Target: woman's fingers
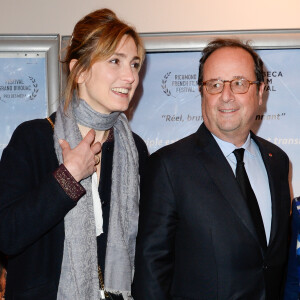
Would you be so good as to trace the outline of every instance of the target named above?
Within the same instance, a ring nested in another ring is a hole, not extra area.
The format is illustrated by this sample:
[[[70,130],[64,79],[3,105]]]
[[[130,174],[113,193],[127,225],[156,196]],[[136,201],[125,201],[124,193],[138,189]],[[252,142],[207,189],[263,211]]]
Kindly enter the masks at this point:
[[[66,141],[62,141],[61,146],[62,148],[64,165],[75,179],[79,181],[89,176],[96,171],[95,165],[100,163],[100,156],[96,157],[101,151],[101,143],[99,142],[93,144],[95,137],[95,132],[92,128],[83,139],[74,149],[70,149],[69,145]]]

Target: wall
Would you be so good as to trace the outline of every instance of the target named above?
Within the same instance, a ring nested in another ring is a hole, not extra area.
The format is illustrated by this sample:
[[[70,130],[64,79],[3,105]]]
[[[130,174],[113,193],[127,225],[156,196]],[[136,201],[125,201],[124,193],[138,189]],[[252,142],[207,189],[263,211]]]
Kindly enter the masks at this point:
[[[35,33],[58,33],[64,35],[70,35],[75,24],[82,16],[93,10],[104,7],[111,8],[123,19],[135,25],[139,32],[160,32],[183,31],[222,30],[292,28],[300,28],[300,0],[294,0],[255,0],[249,1],[231,0],[227,1],[223,0],[206,1],[201,0],[99,0],[17,0],[1,0],[0,13],[0,34],[22,33],[26,34]]]

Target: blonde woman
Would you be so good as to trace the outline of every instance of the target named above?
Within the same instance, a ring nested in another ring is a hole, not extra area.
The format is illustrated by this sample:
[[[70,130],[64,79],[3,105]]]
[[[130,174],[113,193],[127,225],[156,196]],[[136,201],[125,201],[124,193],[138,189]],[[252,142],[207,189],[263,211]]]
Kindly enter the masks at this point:
[[[134,29],[118,19],[114,13],[106,8],[92,12],[79,21],[75,26],[65,60],[70,72],[63,100],[57,112],[48,119],[28,121],[22,124],[15,131],[8,146],[3,152],[0,168],[0,250],[8,255],[6,299],[52,300],[56,299],[71,300],[122,299],[131,299],[131,287],[138,217],[139,183],[147,153],[145,143],[130,130],[127,119],[123,113],[128,107],[139,81],[139,70],[144,58],[144,50],[139,37]]]

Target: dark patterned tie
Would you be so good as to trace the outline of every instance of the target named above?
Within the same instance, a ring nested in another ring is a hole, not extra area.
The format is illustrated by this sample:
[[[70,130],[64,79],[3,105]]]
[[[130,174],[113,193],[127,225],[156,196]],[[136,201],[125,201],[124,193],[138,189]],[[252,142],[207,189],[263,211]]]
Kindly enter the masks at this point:
[[[252,188],[247,175],[243,160],[244,154],[245,149],[241,148],[233,151],[237,161],[236,170],[236,178],[238,182],[242,192],[247,202],[250,213],[260,242],[264,247],[268,247],[267,246],[265,231],[264,226],[259,207],[255,194]]]

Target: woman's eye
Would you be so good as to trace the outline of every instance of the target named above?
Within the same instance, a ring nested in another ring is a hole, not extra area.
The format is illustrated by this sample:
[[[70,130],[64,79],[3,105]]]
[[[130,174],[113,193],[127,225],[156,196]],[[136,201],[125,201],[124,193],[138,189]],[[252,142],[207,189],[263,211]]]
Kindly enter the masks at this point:
[[[109,61],[114,64],[118,64],[119,63],[119,59],[113,59]]]
[[[136,69],[139,69],[140,67],[140,63],[138,62],[134,62],[133,64],[132,62],[132,67]]]

